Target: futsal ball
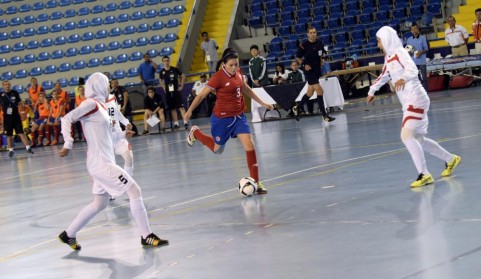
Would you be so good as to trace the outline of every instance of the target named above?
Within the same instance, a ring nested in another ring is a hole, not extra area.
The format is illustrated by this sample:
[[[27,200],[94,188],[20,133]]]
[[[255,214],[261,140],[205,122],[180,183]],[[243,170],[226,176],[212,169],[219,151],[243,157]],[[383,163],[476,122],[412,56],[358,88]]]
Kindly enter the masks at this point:
[[[405,50],[406,48],[406,50],[409,54],[413,54],[414,52],[414,47],[411,45],[406,45]]]
[[[249,196],[253,195],[257,190],[257,184],[255,180],[253,178],[249,177],[243,177],[239,182],[239,190],[242,195]]]

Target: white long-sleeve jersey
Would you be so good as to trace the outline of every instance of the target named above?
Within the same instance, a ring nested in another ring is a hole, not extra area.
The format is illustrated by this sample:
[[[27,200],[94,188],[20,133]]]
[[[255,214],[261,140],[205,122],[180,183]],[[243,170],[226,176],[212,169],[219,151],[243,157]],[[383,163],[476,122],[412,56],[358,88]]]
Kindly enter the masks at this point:
[[[396,92],[397,95],[405,111],[409,105],[425,105],[429,100],[426,92],[418,78],[418,69],[405,49],[401,47],[394,50],[391,55],[386,55],[385,59],[385,63],[381,74],[371,86],[368,95],[372,96],[385,84],[391,79],[394,83],[401,79],[405,81],[404,89]]]
[[[130,124],[129,120],[125,118],[125,116],[119,111],[115,96],[111,94],[110,93],[109,98],[105,104],[107,108],[108,113],[110,117],[113,121],[114,122],[113,127],[113,131],[116,132],[122,132],[120,125],[121,122],[124,126],[126,126]]]

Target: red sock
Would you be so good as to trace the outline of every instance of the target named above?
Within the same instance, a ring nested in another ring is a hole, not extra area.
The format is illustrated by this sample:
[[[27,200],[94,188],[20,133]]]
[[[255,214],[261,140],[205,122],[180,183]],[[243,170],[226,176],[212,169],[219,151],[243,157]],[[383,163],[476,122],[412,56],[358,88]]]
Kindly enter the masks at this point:
[[[215,143],[212,137],[205,134],[200,130],[195,130],[194,133],[195,138],[198,140],[213,152],[214,152]]]
[[[250,175],[256,182],[259,182],[258,166],[257,162],[256,153],[255,149],[250,151],[246,151],[247,163],[249,169]]]

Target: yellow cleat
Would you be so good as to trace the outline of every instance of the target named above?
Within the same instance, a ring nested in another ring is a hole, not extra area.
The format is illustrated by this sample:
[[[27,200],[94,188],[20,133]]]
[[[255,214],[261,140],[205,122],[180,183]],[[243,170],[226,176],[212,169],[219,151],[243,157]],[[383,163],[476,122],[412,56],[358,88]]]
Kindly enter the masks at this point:
[[[446,169],[442,172],[441,176],[443,177],[450,176],[451,174],[461,161],[461,157],[454,154],[452,160],[448,163],[446,163]]]
[[[411,185],[412,188],[426,186],[424,185],[430,184],[434,182],[434,180],[431,174],[424,174],[420,173],[416,181],[414,181]]]

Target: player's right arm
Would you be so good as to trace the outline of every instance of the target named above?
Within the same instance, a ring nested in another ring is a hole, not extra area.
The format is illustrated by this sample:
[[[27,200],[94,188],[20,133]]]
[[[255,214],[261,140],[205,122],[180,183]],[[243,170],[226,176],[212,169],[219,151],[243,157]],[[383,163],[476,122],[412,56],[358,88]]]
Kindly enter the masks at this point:
[[[385,64],[382,69],[381,75],[380,75],[370,87],[370,89],[368,93],[367,102],[369,103],[373,101],[375,92],[379,90],[382,86],[388,82],[391,78],[386,68],[386,64]]]
[[[62,118],[61,125],[61,131],[65,142],[63,148],[66,149],[72,149],[73,144],[74,140],[71,135],[71,128],[72,124],[95,109],[97,108],[97,102],[92,99],[87,99],[82,102],[79,106],[68,113]]]

